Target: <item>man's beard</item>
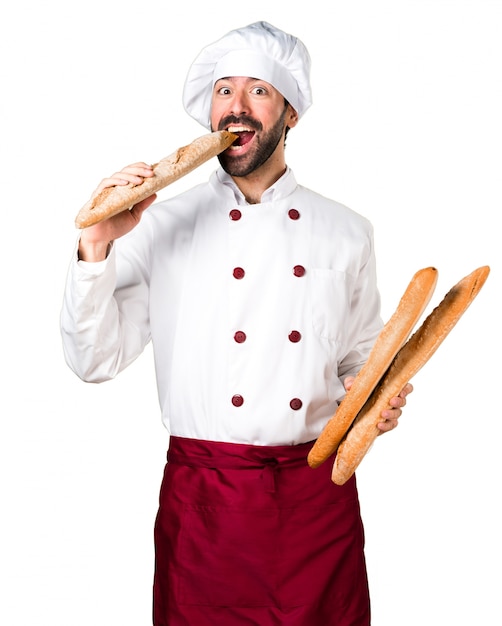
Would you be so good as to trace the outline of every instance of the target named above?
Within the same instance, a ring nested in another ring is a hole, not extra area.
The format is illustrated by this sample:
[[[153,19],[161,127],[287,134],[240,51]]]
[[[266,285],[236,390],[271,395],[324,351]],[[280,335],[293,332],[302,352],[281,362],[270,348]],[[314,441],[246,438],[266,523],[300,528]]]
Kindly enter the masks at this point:
[[[253,139],[254,145],[253,149],[246,154],[241,156],[233,156],[231,152],[218,154],[218,159],[222,167],[229,175],[237,177],[243,177],[248,175],[257,169],[267,161],[273,153],[282,138],[287,107],[285,107],[279,119],[269,131],[260,137],[256,133]],[[218,130],[222,130],[229,125],[244,125],[258,131],[262,130],[263,126],[259,121],[244,115],[239,117],[233,116],[229,116],[222,119],[219,124]]]

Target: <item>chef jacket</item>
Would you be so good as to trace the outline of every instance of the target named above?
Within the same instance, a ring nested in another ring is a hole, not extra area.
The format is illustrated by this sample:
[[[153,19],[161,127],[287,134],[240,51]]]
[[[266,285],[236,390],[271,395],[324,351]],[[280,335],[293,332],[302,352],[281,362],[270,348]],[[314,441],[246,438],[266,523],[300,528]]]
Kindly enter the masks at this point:
[[[315,440],[345,394],[342,379],[360,370],[381,328],[380,299],[377,288],[372,224],[367,219],[346,207],[299,185],[290,169],[263,195],[260,204],[248,204],[230,177],[220,168],[203,184],[149,208],[133,231],[115,242],[107,259],[97,263],[78,261],[76,254],[70,266],[61,317],[63,344],[67,364],[84,380],[97,383],[114,377],[138,357],[151,339],[162,419],[170,434],[182,437],[258,445],[291,445]]]

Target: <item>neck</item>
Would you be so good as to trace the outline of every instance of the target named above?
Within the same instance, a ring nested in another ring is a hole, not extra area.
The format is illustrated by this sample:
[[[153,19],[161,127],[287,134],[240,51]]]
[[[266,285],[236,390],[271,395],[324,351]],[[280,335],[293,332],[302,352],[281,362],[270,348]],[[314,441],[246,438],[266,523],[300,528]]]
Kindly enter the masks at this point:
[[[247,202],[251,204],[257,204],[261,202],[261,198],[264,192],[278,180],[286,172],[286,166],[284,158],[277,158],[276,155],[272,155],[269,160],[253,172],[246,176],[240,177],[232,177],[235,183],[244,196]]]

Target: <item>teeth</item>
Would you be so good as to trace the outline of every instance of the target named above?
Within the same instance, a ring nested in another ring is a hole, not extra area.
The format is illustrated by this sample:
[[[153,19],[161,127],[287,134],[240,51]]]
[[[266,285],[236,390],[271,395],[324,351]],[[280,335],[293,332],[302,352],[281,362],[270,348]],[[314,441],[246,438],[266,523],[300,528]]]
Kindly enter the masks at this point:
[[[232,126],[227,128],[228,132],[244,132],[249,130],[249,129],[243,126]]]

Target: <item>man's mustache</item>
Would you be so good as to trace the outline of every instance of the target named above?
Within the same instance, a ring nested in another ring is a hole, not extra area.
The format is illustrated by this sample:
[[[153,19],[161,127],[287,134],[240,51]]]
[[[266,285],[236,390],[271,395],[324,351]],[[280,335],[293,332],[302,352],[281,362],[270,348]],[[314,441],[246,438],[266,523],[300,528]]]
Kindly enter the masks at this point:
[[[238,116],[229,115],[221,119],[218,126],[218,130],[222,130],[226,127],[230,125],[241,125],[249,127],[257,131],[261,131],[263,128],[262,124],[257,120],[249,116],[244,115]]]

